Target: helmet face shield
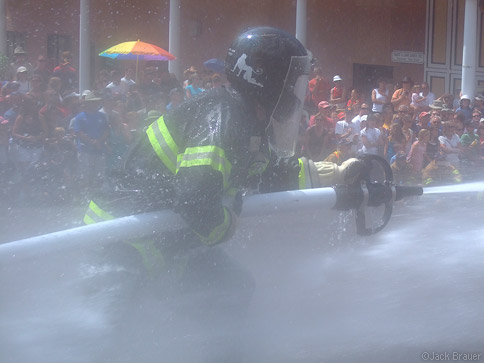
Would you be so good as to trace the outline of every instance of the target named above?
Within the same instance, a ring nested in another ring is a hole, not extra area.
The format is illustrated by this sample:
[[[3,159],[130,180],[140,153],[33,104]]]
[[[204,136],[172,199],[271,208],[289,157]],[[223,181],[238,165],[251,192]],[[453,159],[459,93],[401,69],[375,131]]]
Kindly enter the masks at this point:
[[[308,78],[310,66],[310,61],[308,56],[301,56],[297,57],[292,57],[291,61],[281,94],[270,118],[270,122],[266,130],[269,137],[269,144],[279,158],[290,157],[294,155],[295,149],[304,102],[308,86]]]

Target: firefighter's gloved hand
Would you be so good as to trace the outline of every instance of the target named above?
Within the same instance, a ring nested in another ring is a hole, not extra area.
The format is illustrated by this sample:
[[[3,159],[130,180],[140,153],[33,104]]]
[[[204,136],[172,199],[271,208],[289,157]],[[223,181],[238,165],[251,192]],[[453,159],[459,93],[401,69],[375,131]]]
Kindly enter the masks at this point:
[[[338,184],[346,184],[350,185],[362,179],[363,175],[367,172],[368,168],[367,164],[363,161],[356,158],[351,158],[343,162],[341,166],[330,162],[314,162],[314,166],[317,171],[320,187],[327,187]]]
[[[268,192],[276,192],[297,189],[297,182],[300,170],[299,161],[295,156],[290,158],[282,158],[275,160],[271,160],[265,171],[262,175],[261,183],[258,190],[263,193]],[[295,181],[296,185],[293,185]]]

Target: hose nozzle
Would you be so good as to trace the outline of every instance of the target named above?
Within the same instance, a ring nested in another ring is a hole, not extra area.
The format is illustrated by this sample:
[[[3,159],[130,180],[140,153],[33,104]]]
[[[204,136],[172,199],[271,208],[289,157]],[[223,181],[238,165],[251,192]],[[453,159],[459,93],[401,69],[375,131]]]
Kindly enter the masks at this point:
[[[393,183],[393,173],[391,167],[382,157],[375,155],[364,155],[359,158],[366,163],[368,170],[361,175],[361,179],[350,185],[338,185],[334,186],[337,197],[336,203],[333,208],[339,210],[356,210],[357,214],[356,217],[357,233],[361,235],[371,235],[383,229],[389,221],[391,217],[393,206],[393,202],[407,197],[423,195],[423,188],[419,186],[395,186]],[[375,225],[367,226],[366,223],[365,210],[371,207],[378,207],[384,206],[383,214],[380,219]]]

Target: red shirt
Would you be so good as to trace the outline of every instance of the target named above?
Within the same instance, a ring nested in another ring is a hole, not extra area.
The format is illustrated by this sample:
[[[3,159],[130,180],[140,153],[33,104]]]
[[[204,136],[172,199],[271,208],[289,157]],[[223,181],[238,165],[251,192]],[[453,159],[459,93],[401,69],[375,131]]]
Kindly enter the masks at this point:
[[[68,62],[54,68],[53,75],[55,77],[60,77],[62,84],[61,88],[61,92],[70,89],[75,89],[77,86],[77,73],[76,69],[72,67]]]
[[[324,78],[320,78],[314,77],[309,83],[309,89],[311,93],[311,97],[313,101],[316,106],[322,101],[327,100],[329,99],[330,83],[326,80]]]
[[[64,63],[66,64],[62,64],[54,68],[53,72],[59,72],[76,73],[76,69],[69,65],[71,64],[68,63]]]
[[[337,89],[339,88],[334,87],[331,91],[332,91],[333,97],[334,99],[338,99],[342,97],[343,95],[343,90],[344,92],[343,88]]]
[[[353,101],[352,99],[349,99],[347,103],[347,108],[353,108],[353,106],[357,105],[361,105],[363,102],[364,101],[360,98],[357,99]]]

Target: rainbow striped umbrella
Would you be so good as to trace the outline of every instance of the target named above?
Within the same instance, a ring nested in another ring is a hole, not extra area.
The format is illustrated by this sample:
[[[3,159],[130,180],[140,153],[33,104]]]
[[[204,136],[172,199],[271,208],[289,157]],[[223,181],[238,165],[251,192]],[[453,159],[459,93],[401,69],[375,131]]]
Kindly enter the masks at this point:
[[[124,42],[109,48],[98,55],[101,56],[113,59],[130,60],[136,60],[136,81],[138,81],[138,60],[156,60],[163,61],[176,60],[175,56],[163,49],[157,46],[137,40],[138,41],[132,41]]]
[[[115,59],[142,60],[154,60],[167,61],[176,59],[175,56],[163,49],[157,46],[137,40],[138,41],[130,41],[121,43],[110,48],[100,53],[99,56]]]

